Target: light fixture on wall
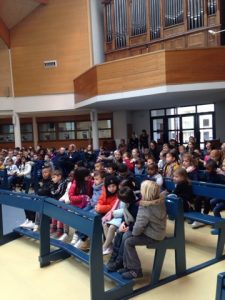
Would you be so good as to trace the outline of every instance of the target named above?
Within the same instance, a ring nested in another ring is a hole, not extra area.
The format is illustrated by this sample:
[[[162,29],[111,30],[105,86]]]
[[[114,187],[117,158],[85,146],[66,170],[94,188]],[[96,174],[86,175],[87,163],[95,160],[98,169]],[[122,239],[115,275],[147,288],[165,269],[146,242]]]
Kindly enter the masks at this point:
[[[208,33],[212,35],[215,35],[220,33],[225,32],[225,29],[219,31],[209,30],[208,29]]]

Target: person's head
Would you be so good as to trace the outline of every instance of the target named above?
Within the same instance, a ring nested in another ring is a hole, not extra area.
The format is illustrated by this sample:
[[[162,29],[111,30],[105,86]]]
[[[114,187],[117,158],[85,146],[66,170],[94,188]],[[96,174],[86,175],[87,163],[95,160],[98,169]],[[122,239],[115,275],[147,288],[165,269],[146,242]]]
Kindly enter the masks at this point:
[[[74,175],[74,179],[78,182],[84,182],[87,178],[89,176],[90,172],[87,168],[83,167],[77,167],[79,168],[75,169]]]
[[[177,161],[177,152],[172,150],[170,152],[166,154],[166,162],[167,164],[171,164]]]
[[[8,157],[11,158],[12,158],[14,154],[13,150],[9,150],[8,153]]]
[[[4,162],[4,159],[2,158],[0,158],[0,165],[2,166]]]
[[[205,166],[206,172],[209,173],[216,173],[217,168],[217,164],[216,161],[215,161],[211,159],[210,159],[206,162]]]
[[[217,149],[213,150],[210,152],[210,159],[215,160],[217,162],[219,162],[221,159],[221,151],[219,150],[215,150]]]
[[[174,173],[173,177],[173,181],[177,184],[179,183],[188,182],[188,176],[187,171],[183,168],[178,168]]]
[[[224,142],[221,146],[221,149],[224,154],[225,152],[225,144]]]
[[[182,164],[185,169],[191,166],[194,166],[195,165],[193,155],[189,153],[185,153],[183,156],[183,159]]]
[[[156,141],[152,140],[150,142],[150,149],[153,150],[157,149],[157,145]]]
[[[70,144],[68,147],[68,151],[70,152],[74,152],[76,149],[76,145],[74,144]]]
[[[130,178],[126,179],[125,179],[120,182],[119,187],[120,188],[124,187],[124,186],[128,187],[133,190],[135,189],[135,182]]]
[[[195,147],[195,143],[190,141],[188,143],[188,147],[189,151],[194,151]]]
[[[106,168],[106,172],[111,175],[114,175],[117,171],[118,167],[117,164],[112,162],[111,164],[110,162]]]
[[[64,147],[60,147],[59,150],[59,154],[63,155],[65,152],[65,148]]]
[[[159,156],[160,160],[161,160],[165,161],[166,159],[166,154],[168,154],[164,151],[161,151]]]
[[[140,157],[140,153],[138,149],[137,148],[133,148],[135,149],[132,149],[132,153],[130,154],[132,154],[132,158],[136,159]]]
[[[50,161],[50,157],[49,154],[45,154],[44,159],[46,161]]]
[[[142,201],[150,201],[158,199],[160,194],[160,186],[158,185],[154,182],[149,180],[144,180],[141,185],[140,192],[142,197]]]
[[[120,142],[121,145],[125,145],[125,139],[121,139]]]
[[[164,143],[163,146],[163,151],[167,153],[170,151],[170,147],[168,143]]]
[[[152,164],[148,165],[147,169],[147,173],[149,176],[153,176],[157,174],[158,172],[158,165],[156,164]]]
[[[186,151],[186,149],[184,145],[180,145],[178,149],[179,153],[180,154],[184,154]]]
[[[205,146],[206,150],[211,151],[212,150],[212,146],[211,142],[207,142]]]
[[[53,171],[52,177],[52,181],[55,183],[59,183],[62,179],[63,178],[63,174],[61,170],[57,170]]]
[[[123,159],[131,159],[131,154],[128,152],[124,152],[123,157]]]
[[[140,158],[141,159],[137,159],[136,161],[135,166],[138,170],[140,170],[144,168],[144,164],[145,164],[144,160]]]
[[[96,162],[95,165],[95,171],[100,171],[104,169],[104,165],[103,162]]]
[[[75,170],[71,170],[68,175],[68,181],[71,182],[73,181],[75,174]]]
[[[49,167],[44,167],[42,170],[42,178],[45,180],[50,179],[52,175],[52,169]]]
[[[104,183],[106,190],[106,192],[108,196],[113,195],[117,193],[118,189],[119,182],[116,176],[109,175],[105,177],[105,183]]]
[[[92,151],[92,145],[90,143],[87,147],[87,151]]]
[[[119,150],[115,150],[114,153],[114,157],[116,161],[120,161],[122,159],[122,155],[120,151]]]
[[[14,162],[12,158],[8,158],[7,161],[7,165],[11,166],[12,164],[13,166]]]
[[[169,142],[169,146],[170,144],[171,148],[175,148],[177,145],[177,141],[174,139],[170,139]]]
[[[137,200],[136,199],[135,195],[133,191],[130,187],[126,186],[122,186],[118,191],[118,199],[123,202],[129,204],[133,203]]]
[[[105,172],[103,171],[95,171],[93,176],[94,180],[94,184],[97,186],[103,183],[105,178]]]
[[[148,158],[146,162],[147,167],[148,166],[154,164],[155,164],[155,162],[154,158]]]
[[[195,144],[196,142],[196,138],[194,136],[190,136],[189,138],[189,142],[191,142]]]
[[[22,156],[21,159],[21,163],[24,164],[29,161],[28,157]]]
[[[126,177],[128,173],[128,168],[126,164],[119,164],[118,168],[118,172],[120,177]]]
[[[146,136],[147,134],[146,130],[144,128],[142,131],[142,135]]]

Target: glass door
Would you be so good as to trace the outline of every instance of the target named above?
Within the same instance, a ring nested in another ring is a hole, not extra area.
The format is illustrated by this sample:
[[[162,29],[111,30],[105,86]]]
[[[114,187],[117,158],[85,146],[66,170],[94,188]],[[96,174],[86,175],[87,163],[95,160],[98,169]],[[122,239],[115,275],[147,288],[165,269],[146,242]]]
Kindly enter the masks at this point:
[[[178,117],[168,117],[168,140],[173,139],[175,139],[179,144],[180,142],[180,118]]]
[[[153,141],[154,139],[157,143],[162,144],[164,143],[164,118],[155,118],[152,123],[153,129]]]
[[[186,146],[187,146],[189,139],[190,136],[195,136],[195,117],[194,115],[190,115],[188,116],[182,116],[181,119],[181,125],[182,131],[181,129],[182,141],[180,142]]]
[[[204,148],[205,141],[212,140],[213,138],[213,114],[202,114],[198,116],[199,120],[199,125],[200,141],[200,145],[201,149],[205,149]]]

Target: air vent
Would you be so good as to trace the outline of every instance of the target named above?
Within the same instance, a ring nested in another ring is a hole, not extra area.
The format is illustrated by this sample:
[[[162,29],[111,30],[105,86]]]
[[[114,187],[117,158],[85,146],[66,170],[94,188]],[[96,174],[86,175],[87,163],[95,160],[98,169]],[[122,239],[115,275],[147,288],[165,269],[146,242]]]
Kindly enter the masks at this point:
[[[46,69],[52,68],[56,68],[57,66],[57,60],[47,60],[49,61],[44,61],[44,68],[48,68]]]

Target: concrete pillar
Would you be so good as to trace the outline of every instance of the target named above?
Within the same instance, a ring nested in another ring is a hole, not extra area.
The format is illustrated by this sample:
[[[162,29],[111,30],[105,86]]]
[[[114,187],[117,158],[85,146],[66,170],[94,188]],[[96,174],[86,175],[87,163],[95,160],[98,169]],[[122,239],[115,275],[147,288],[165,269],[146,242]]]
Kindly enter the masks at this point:
[[[98,126],[98,115],[97,110],[92,110],[90,113],[91,124],[92,128],[92,141],[93,149],[95,150],[99,149],[99,143]]]
[[[17,147],[21,148],[22,144],[21,141],[21,137],[20,122],[19,115],[15,112],[13,112],[12,120],[13,126],[14,124],[14,129],[15,143],[15,147]]]
[[[36,117],[32,117],[32,121],[33,133],[33,139],[34,149],[37,149],[38,143],[38,128],[37,124]]]

